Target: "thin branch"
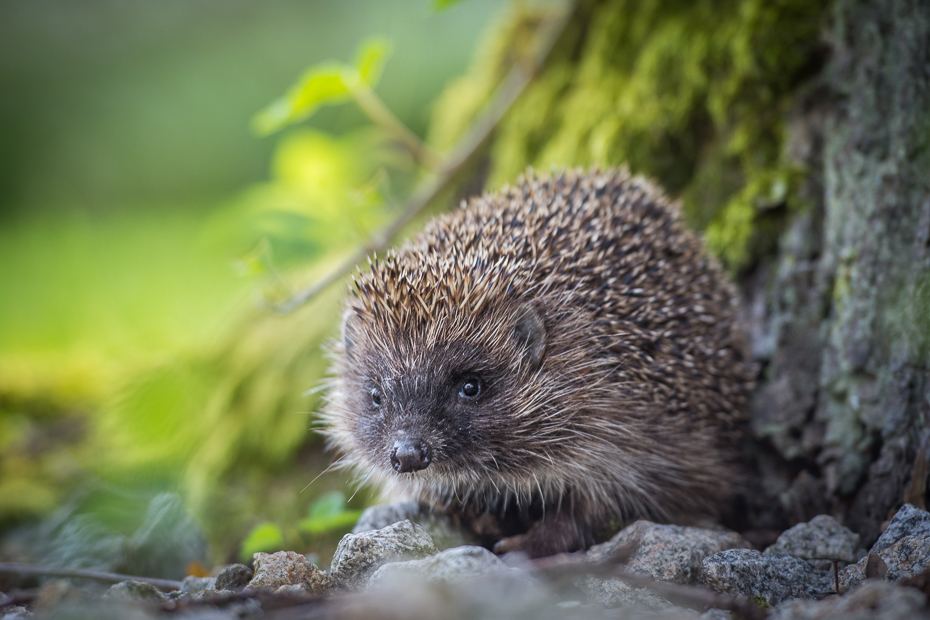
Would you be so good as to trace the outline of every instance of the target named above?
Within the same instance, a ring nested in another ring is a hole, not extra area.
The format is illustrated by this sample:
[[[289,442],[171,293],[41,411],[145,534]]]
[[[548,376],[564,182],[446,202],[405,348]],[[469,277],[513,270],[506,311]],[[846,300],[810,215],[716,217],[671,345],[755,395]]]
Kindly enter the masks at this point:
[[[0,562],[0,573],[9,573],[27,576],[37,576],[81,578],[114,583],[131,580],[148,583],[158,588],[169,591],[180,589],[182,583],[178,581],[128,575],[106,572],[77,569],[70,569],[15,563]]]
[[[309,301],[343,277],[370,254],[384,248],[401,230],[444,190],[448,187],[461,171],[476,158],[482,146],[533,79],[547,58],[570,18],[572,11],[566,11],[562,17],[554,20],[543,28],[542,41],[538,52],[531,62],[516,63],[483,111],[463,137],[457,142],[436,174],[422,183],[399,216],[372,236],[328,274],[282,303],[271,305],[272,309],[283,314],[290,313]]]
[[[432,171],[439,170],[443,164],[442,158],[399,120],[390,110],[370,87],[363,83],[360,83],[349,90],[360,108],[375,124],[380,126],[389,133],[403,145],[417,163]]]

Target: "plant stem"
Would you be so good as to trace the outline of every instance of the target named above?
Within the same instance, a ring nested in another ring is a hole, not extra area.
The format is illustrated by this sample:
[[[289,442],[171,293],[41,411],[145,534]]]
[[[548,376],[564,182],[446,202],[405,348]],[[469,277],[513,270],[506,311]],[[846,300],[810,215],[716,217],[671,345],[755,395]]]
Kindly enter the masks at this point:
[[[371,88],[364,82],[360,82],[351,89],[351,93],[356,102],[365,114],[377,125],[381,127],[399,141],[408,151],[418,164],[432,171],[439,170],[442,165],[442,158],[428,146],[396,117]]]
[[[482,112],[437,168],[436,174],[422,182],[408,202],[403,212],[396,218],[374,234],[362,245],[358,247],[332,271],[282,303],[271,305],[272,309],[280,313],[290,313],[306,303],[343,277],[370,254],[384,248],[404,227],[444,190],[449,187],[452,182],[478,155],[482,146],[533,79],[545,61],[574,11],[566,10],[564,14],[542,27],[541,44],[534,58],[527,62],[517,62],[511,69]],[[402,125],[404,131],[410,132]]]

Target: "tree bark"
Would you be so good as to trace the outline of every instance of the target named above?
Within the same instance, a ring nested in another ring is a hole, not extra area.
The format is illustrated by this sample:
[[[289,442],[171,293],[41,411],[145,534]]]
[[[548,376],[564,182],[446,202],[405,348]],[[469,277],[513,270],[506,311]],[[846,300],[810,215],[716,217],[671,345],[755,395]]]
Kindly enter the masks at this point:
[[[811,171],[804,191],[811,207],[796,219],[782,238],[778,260],[755,272],[748,288],[755,355],[767,363],[764,380],[753,401],[753,433],[772,449],[759,457],[759,469],[766,472],[769,497],[788,522],[799,522],[825,510],[838,515],[869,544],[879,534],[882,522],[905,500],[922,503],[926,489],[926,455],[930,423],[930,147],[930,3],[925,0],[837,0],[826,35],[833,54],[818,84],[800,99],[789,125],[789,154]]]

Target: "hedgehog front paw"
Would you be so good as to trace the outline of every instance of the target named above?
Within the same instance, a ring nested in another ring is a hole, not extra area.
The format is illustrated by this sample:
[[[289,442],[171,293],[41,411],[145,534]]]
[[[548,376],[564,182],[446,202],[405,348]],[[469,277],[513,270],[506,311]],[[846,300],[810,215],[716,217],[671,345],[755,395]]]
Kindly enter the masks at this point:
[[[586,534],[586,529],[581,527],[569,519],[557,517],[536,522],[526,533],[504,538],[498,541],[493,547],[494,553],[501,555],[513,552],[521,552],[532,558],[539,558],[567,552],[571,552],[586,548],[591,542]]]

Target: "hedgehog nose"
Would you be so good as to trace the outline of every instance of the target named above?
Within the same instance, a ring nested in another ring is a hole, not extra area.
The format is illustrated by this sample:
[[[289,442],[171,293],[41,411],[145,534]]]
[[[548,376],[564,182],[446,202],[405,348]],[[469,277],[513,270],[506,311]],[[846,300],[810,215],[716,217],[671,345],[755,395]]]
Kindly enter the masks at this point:
[[[431,450],[428,444],[420,439],[414,439],[404,438],[395,441],[391,454],[391,463],[395,470],[400,473],[409,473],[422,470],[429,466],[431,459]]]

